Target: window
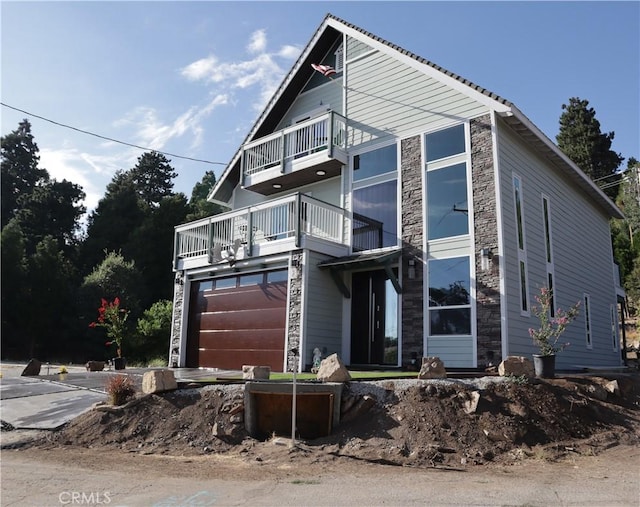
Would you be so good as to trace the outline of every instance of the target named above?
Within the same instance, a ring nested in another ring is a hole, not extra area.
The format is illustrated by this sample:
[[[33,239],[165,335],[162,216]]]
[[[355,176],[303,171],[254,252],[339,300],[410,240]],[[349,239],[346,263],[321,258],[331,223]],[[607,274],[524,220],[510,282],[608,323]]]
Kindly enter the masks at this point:
[[[513,179],[513,189],[515,216],[517,235],[518,256],[520,281],[520,304],[521,312],[524,316],[529,314],[528,294],[527,265],[525,246],[525,236],[523,212],[522,193],[522,184],[520,178],[514,174]]]
[[[542,201],[543,207],[542,211],[543,217],[545,240],[546,266],[548,283],[548,287],[551,291],[552,297],[550,304],[550,316],[555,318],[555,299],[553,291],[554,287],[553,281],[554,275],[554,267],[552,249],[552,239],[550,211],[550,204],[549,199],[545,196],[543,196]]]
[[[267,283],[274,283],[279,282],[288,281],[288,270],[280,270],[276,271],[273,271],[267,272]]]
[[[263,283],[264,276],[263,273],[259,273],[255,274],[244,275],[239,277],[239,287],[242,287],[254,285],[258,285]]]
[[[436,160],[463,153],[465,152],[465,140],[464,125],[461,124],[454,127],[432,133],[426,135],[426,154],[427,162],[432,162]]]
[[[618,339],[617,326],[618,328],[617,319],[617,314],[616,305],[611,304],[610,307],[611,331],[613,351],[618,351]]]
[[[217,290],[231,288],[235,288],[236,286],[236,282],[237,278],[236,277],[232,277],[230,278],[226,278],[216,279],[215,282],[215,289]]]
[[[352,246],[355,251],[367,250],[398,245],[397,220],[397,145],[393,144],[370,151],[353,157],[353,175],[352,210],[354,215],[352,225]]]
[[[430,260],[428,265],[429,295],[429,317],[430,335],[471,335],[470,257],[465,256],[453,258]]]
[[[427,202],[428,224],[428,239],[433,240],[448,237],[469,234],[466,164],[463,163],[427,172]]]
[[[592,349],[592,331],[591,322],[590,301],[590,297],[588,294],[584,294],[584,307],[585,329],[585,333],[586,345],[588,349]]]
[[[354,168],[353,175],[353,180],[356,181],[390,172],[395,172],[397,168],[397,146],[395,144],[381,148],[359,155],[354,156],[353,164]]]

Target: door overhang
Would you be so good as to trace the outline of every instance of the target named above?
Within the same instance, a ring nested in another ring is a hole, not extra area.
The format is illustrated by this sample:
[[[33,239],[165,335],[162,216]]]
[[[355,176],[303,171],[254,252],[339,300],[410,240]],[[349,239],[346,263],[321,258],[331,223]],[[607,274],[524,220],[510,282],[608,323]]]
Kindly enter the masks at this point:
[[[318,264],[319,269],[329,270],[329,273],[337,287],[345,298],[349,299],[351,294],[349,289],[344,282],[342,273],[355,270],[376,269],[383,268],[388,278],[391,282],[397,294],[402,294],[402,287],[396,275],[393,271],[392,266],[401,255],[401,248],[391,250],[387,250],[383,252],[373,252],[359,253],[351,255],[323,261]]]

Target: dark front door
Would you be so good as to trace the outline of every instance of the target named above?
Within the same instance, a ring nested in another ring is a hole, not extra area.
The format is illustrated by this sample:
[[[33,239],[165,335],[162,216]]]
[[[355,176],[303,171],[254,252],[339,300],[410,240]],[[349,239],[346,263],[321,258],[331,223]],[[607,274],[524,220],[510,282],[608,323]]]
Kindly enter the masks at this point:
[[[366,272],[353,272],[352,277],[352,303],[351,326],[351,364],[384,364],[390,360],[385,357],[385,337],[388,327],[386,310],[388,293],[386,274],[383,270]]]

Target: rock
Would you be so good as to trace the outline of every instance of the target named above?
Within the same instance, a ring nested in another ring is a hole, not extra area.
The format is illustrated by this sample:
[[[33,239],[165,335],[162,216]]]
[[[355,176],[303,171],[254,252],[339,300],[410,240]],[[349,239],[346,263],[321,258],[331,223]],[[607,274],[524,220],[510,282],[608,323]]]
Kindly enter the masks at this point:
[[[477,391],[473,391],[468,393],[466,392],[460,393],[458,396],[462,399],[464,412],[469,415],[475,413],[480,399],[480,393]]]
[[[326,382],[346,382],[351,380],[351,377],[348,371],[336,353],[335,353],[322,360],[317,375],[317,379]]]
[[[177,390],[177,383],[173,371],[169,370],[153,370],[144,373],[142,381],[142,390],[144,394],[149,394],[166,391]]]
[[[604,384],[604,388],[609,392],[615,395],[619,395],[620,393],[620,389],[617,380],[613,380]]]
[[[270,366],[263,366],[243,365],[242,369],[243,375],[243,379],[248,380],[268,380],[270,377]]]
[[[422,357],[422,366],[419,373],[417,378],[420,379],[447,378],[447,374],[445,369],[444,364],[438,357],[430,356],[432,357]]]
[[[104,361],[88,361],[85,366],[87,371],[103,371],[105,365]]]
[[[585,390],[587,395],[600,401],[607,401],[608,392],[606,388],[598,384],[591,384],[586,386]]]
[[[529,359],[523,356],[509,356],[504,360],[502,361],[498,367],[498,372],[500,376],[505,376],[509,375],[516,376],[525,376],[531,379],[535,374],[533,364]]]
[[[41,362],[36,359],[31,359],[26,366],[22,372],[21,376],[37,376],[40,374],[41,366]]]

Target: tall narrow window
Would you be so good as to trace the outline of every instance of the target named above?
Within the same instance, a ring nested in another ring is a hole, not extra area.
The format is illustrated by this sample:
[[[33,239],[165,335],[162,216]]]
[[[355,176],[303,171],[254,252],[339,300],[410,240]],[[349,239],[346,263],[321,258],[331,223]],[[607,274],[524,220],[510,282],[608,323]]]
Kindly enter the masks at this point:
[[[610,307],[611,331],[612,342],[613,350],[616,351],[618,350],[618,335],[617,328],[618,330],[617,317],[617,312],[616,305],[611,304]]]
[[[550,203],[548,197],[543,196],[542,201],[542,207],[545,238],[546,267],[547,273],[548,287],[551,291],[552,297],[550,307],[550,316],[555,318],[555,303],[556,299],[554,295],[554,260],[552,252],[552,242],[551,215]]]
[[[517,234],[517,240],[520,284],[520,305],[521,313],[528,315],[529,313],[528,288],[527,271],[527,265],[525,245],[525,235],[523,211],[522,192],[522,184],[520,178],[514,174],[513,179],[514,205]]]
[[[353,213],[352,230],[352,246],[354,251],[360,251],[398,245],[397,222],[397,144],[392,144],[353,157],[353,174],[352,209]]]
[[[592,349],[592,331],[591,322],[590,301],[590,297],[588,294],[584,294],[584,307],[585,329],[585,335],[586,345],[588,349]]]

